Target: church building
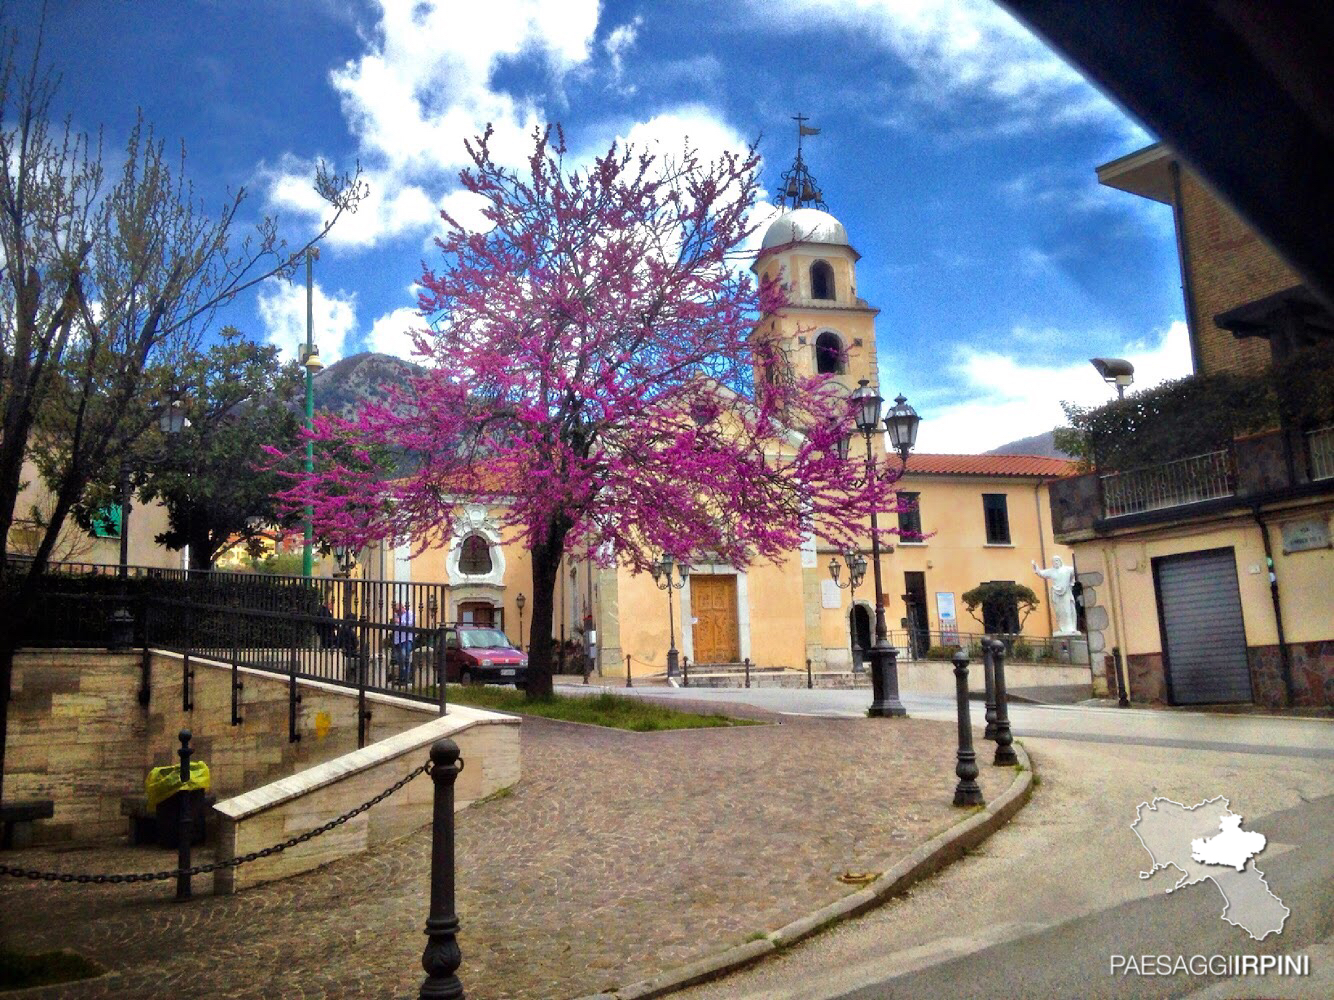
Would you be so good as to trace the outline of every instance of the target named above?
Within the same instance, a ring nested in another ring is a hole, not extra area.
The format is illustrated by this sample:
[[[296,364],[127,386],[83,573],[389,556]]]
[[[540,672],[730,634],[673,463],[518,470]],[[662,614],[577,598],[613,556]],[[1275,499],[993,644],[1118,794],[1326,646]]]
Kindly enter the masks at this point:
[[[850,589],[846,564],[838,580],[830,573],[831,558],[845,564],[846,555],[812,541],[776,564],[762,561],[743,567],[705,562],[671,574],[670,589],[652,576],[569,556],[556,591],[556,637],[594,645],[597,669],[606,674],[662,675],[673,647],[694,666],[741,663],[804,670],[808,658],[816,670],[847,670],[873,640],[874,572],[869,567],[857,591]],[[1041,605],[1022,625],[1023,634],[1041,638],[1053,634],[1046,592],[1031,566],[1070,554],[1053,541],[1046,483],[1074,471],[1066,460],[1029,456],[912,454],[900,486],[918,503],[915,511],[887,524],[921,536],[920,540],[882,547],[881,566],[890,639],[905,657],[925,655],[930,647],[959,635],[983,632],[983,623],[967,619],[961,595],[985,581],[1026,583],[1037,593]],[[828,211],[798,149],[797,161],[782,178],[783,212],[766,228],[752,271],[786,284],[789,303],[779,314],[762,317],[753,336],[776,339],[796,375],[828,374],[848,394],[864,380],[884,397],[894,396],[892,380],[882,380],[877,358],[877,309],[857,294],[857,252],[843,223]],[[378,559],[383,578],[447,581],[451,587],[447,620],[491,622],[527,646],[523,609],[531,579],[528,553],[505,538],[483,504],[465,506],[448,549],[407,558],[410,547]],[[860,471],[864,444],[855,434],[849,467]],[[877,459],[885,458],[883,434],[872,441]],[[1019,631],[1018,616],[1011,621],[986,623]],[[770,374],[755,372],[757,387]],[[869,537],[860,554],[870,559]]]

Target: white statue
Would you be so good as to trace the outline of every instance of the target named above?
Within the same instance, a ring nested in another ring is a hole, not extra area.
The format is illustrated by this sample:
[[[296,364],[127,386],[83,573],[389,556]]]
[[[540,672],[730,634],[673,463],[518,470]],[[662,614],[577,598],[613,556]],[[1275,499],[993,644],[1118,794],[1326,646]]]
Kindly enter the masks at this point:
[[[1081,635],[1076,626],[1076,606],[1072,587],[1075,570],[1064,566],[1060,556],[1053,556],[1051,569],[1040,568],[1036,562],[1032,563],[1035,573],[1048,581],[1050,586],[1050,598],[1055,620],[1055,636],[1060,637]]]

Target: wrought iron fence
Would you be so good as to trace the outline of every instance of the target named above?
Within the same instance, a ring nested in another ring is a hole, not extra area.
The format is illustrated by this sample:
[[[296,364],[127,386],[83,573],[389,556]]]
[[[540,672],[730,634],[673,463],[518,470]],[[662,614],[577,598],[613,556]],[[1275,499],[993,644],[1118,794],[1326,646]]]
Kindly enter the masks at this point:
[[[949,661],[955,652],[962,650],[971,658],[981,658],[983,651],[982,640],[988,637],[981,633],[968,633],[955,630],[913,629],[889,630],[889,643],[900,652],[900,659]],[[1035,663],[1070,663],[1073,654],[1072,643],[1079,641],[1078,637],[1043,637],[1018,634],[995,634],[990,637],[1000,639],[1004,644],[1007,656],[1014,662]],[[867,651],[863,650],[863,660],[867,659]]]
[[[1103,493],[1104,516],[1109,518],[1184,505],[1234,495],[1235,485],[1230,450],[1221,450],[1154,466],[1100,476]]]
[[[1334,425],[1307,432],[1308,453],[1310,457],[1311,480],[1320,480],[1334,478]]]
[[[392,624],[395,605],[407,607],[415,627],[438,628],[450,618],[448,600],[450,583],[376,580],[351,577],[311,577],[210,570],[204,571],[129,565],[126,575],[131,593],[187,599],[195,603],[260,611],[317,615],[322,607],[336,618],[364,618],[373,623]],[[60,585],[48,584],[48,588],[69,592],[114,593],[119,576],[119,566],[79,562],[51,562],[45,572],[46,579],[60,578]],[[28,559],[10,555],[11,572],[25,571]],[[493,626],[505,630],[504,609],[498,606],[493,612]]]
[[[144,632],[147,646],[194,657],[288,676],[432,700],[438,699],[437,679],[443,655],[441,628],[374,622],[364,618],[341,618],[320,614],[297,614],[175,600],[152,599],[146,602]]]

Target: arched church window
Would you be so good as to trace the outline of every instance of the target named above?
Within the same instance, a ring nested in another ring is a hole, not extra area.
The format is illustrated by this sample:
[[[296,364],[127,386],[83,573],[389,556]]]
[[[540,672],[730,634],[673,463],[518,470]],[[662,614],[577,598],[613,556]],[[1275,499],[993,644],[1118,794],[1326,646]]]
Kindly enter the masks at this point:
[[[478,534],[471,534],[464,539],[461,548],[459,564],[460,571],[467,575],[485,575],[490,573],[493,568],[490,543],[482,536]]]
[[[816,341],[815,349],[816,355],[816,369],[818,374],[841,374],[845,372],[845,358],[841,338],[836,334],[828,331],[820,334]]]
[[[811,294],[813,299],[831,300],[835,299],[835,286],[834,273],[831,265],[825,261],[816,261],[811,267],[810,271],[811,285]]]

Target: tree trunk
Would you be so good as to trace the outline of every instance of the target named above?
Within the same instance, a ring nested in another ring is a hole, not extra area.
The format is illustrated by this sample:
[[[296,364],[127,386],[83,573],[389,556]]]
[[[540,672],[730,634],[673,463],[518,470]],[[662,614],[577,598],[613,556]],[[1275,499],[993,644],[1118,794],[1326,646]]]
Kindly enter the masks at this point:
[[[549,527],[546,543],[533,545],[530,552],[532,567],[532,617],[531,621],[527,695],[529,699],[548,697],[553,693],[553,676],[555,663],[553,634],[555,590],[560,571],[564,540],[569,528],[568,522],[560,521]]]

